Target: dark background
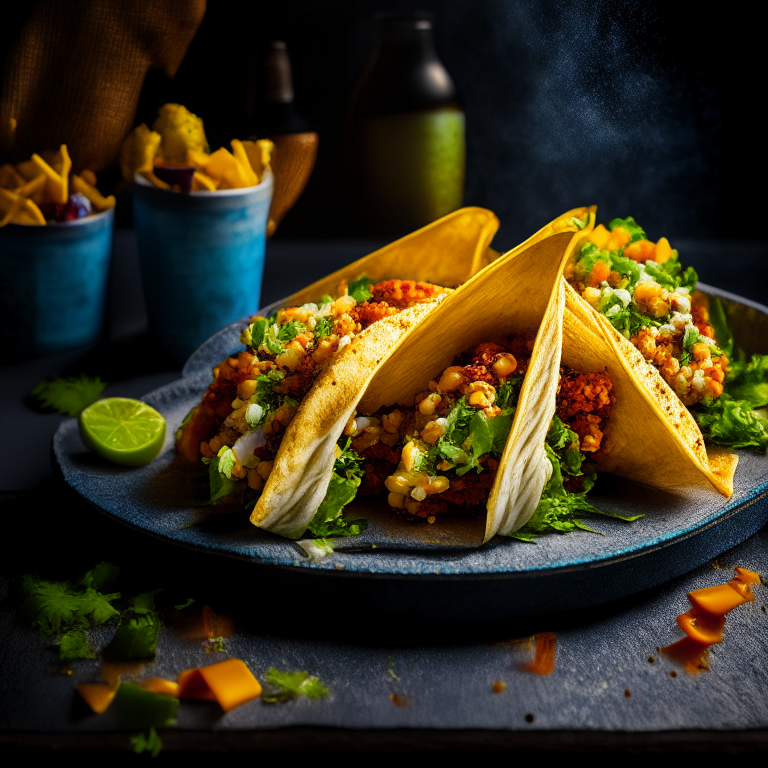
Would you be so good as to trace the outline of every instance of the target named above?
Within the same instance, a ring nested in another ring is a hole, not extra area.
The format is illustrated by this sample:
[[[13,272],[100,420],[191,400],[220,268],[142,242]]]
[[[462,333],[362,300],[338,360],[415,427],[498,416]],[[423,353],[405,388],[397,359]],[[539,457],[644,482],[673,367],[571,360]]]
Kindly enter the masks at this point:
[[[320,134],[319,163],[304,195],[279,228],[276,238],[337,238],[366,236],[353,215],[343,173],[343,120],[350,93],[370,51],[375,11],[419,8],[434,13],[436,49],[455,81],[467,115],[467,175],[464,203],[493,208],[502,222],[496,246],[510,248],[566,209],[597,203],[601,220],[633,214],[652,237],[763,239],[766,167],[761,112],[764,45],[758,19],[726,7],[656,2],[552,0],[528,4],[503,0],[287,0],[279,3],[209,0],[205,18],[174,81],[152,71],[143,90],[137,122],[152,122],[157,107],[168,101],[181,102],[204,119],[212,149],[250,132],[257,93],[256,57],[259,40],[285,39],[292,60],[298,108]]]

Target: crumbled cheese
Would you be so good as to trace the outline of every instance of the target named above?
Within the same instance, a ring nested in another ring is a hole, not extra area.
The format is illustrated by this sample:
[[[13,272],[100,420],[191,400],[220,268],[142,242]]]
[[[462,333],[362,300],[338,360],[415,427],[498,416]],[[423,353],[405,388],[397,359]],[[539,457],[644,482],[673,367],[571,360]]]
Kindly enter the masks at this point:
[[[673,326],[678,330],[682,330],[692,324],[692,315],[687,313],[674,312],[672,317],[670,321]]]
[[[631,300],[631,296],[629,292],[625,289],[614,289],[614,293],[620,300],[624,306],[624,308],[628,306]]]

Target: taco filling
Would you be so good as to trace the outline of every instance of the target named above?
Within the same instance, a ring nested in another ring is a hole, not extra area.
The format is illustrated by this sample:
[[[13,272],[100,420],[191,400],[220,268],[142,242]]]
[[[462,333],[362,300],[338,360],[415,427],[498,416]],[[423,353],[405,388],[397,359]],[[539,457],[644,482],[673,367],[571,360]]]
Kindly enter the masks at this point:
[[[200,403],[187,418],[177,434],[177,449],[189,462],[201,459],[208,464],[212,502],[246,493],[251,501],[259,494],[270,472],[284,432],[326,361],[377,320],[396,314],[413,305],[432,301],[450,289],[427,283],[408,280],[387,280],[374,285],[365,275],[354,281],[341,283],[336,296],[324,295],[318,302],[278,310],[268,317],[254,317],[240,336],[247,349],[224,360],[213,370],[214,377]]]
[[[768,358],[751,361],[748,376],[765,384],[758,398],[739,398],[741,381],[747,364],[742,353],[735,362],[732,342],[719,301],[711,303],[707,296],[694,290],[699,277],[692,267],[682,268],[677,253],[665,237],[653,243],[632,217],[613,219],[608,226],[598,225],[579,248],[568,279],[573,288],[650,362],[684,404],[689,407],[708,441],[728,446],[768,448],[768,420],[752,409],[768,404]]]
[[[354,496],[384,493],[393,512],[407,519],[433,523],[449,515],[486,515],[486,505],[510,431],[522,383],[529,363],[533,339],[518,335],[500,343],[483,343],[458,356],[448,368],[415,397],[414,408],[384,408],[372,416],[352,416],[341,437],[331,486],[349,485],[347,504]],[[526,540],[548,530],[564,531],[587,527],[573,516],[579,511],[599,512],[584,499],[595,480],[595,473],[605,449],[604,433],[615,401],[614,386],[606,373],[581,373],[561,365],[555,412],[546,440],[546,452],[553,469],[534,514],[526,526],[510,535]],[[321,509],[308,527],[312,535],[329,535],[328,522],[338,528],[340,510]]]

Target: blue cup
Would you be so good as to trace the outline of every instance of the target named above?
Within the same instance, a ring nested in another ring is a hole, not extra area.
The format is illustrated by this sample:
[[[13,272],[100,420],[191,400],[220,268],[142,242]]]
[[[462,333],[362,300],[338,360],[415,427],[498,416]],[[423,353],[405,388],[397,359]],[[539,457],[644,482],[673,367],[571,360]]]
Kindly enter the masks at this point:
[[[26,356],[69,349],[95,342],[102,331],[114,219],[114,208],[104,212],[68,222],[33,225],[8,224],[0,229],[0,337],[2,348],[14,356]]]
[[[183,362],[208,338],[227,325],[252,315],[259,308],[264,262],[267,222],[273,187],[272,175],[267,175],[260,185],[248,188],[184,194],[158,189],[139,177],[133,187],[134,223],[137,236],[143,283],[150,327],[161,350],[178,362]]]

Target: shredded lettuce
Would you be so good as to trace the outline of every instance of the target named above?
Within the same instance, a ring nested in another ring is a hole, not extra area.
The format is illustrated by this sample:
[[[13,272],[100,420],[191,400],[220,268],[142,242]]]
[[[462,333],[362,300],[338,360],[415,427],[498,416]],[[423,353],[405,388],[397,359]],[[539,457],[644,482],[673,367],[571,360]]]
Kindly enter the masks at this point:
[[[621,227],[627,231],[630,235],[630,242],[633,242],[647,239],[645,231],[637,223],[632,216],[624,219],[614,218],[609,222],[608,229],[612,231],[617,226]]]
[[[755,448],[761,451],[768,451],[768,419],[754,411],[747,400],[735,400],[728,393],[724,393],[717,398],[700,403],[693,413],[706,441],[717,444],[734,448]]]
[[[210,504],[215,504],[221,499],[231,495],[238,494],[244,487],[243,481],[234,480],[230,475],[236,459],[231,448],[223,446],[216,457],[210,459],[203,457],[203,462],[208,464],[209,472]]]
[[[585,457],[573,447],[578,444],[577,435],[555,415],[544,446],[552,466],[552,475],[545,486],[535,512],[525,526],[508,536],[526,542],[531,542],[542,535],[553,532],[567,533],[578,529],[596,532],[579,520],[579,514],[584,512],[611,517],[629,522],[639,519],[642,515],[627,517],[606,513],[598,509],[585,500],[595,481],[595,474],[584,475],[581,466]],[[582,492],[569,492],[565,487],[565,476],[584,476]]]
[[[363,519],[349,520],[343,516],[343,508],[354,499],[363,476],[362,459],[351,447],[351,439],[347,439],[345,446],[335,462],[332,476],[325,496],[309,525],[307,531],[313,538],[321,538],[359,534],[367,528],[367,521]]]

